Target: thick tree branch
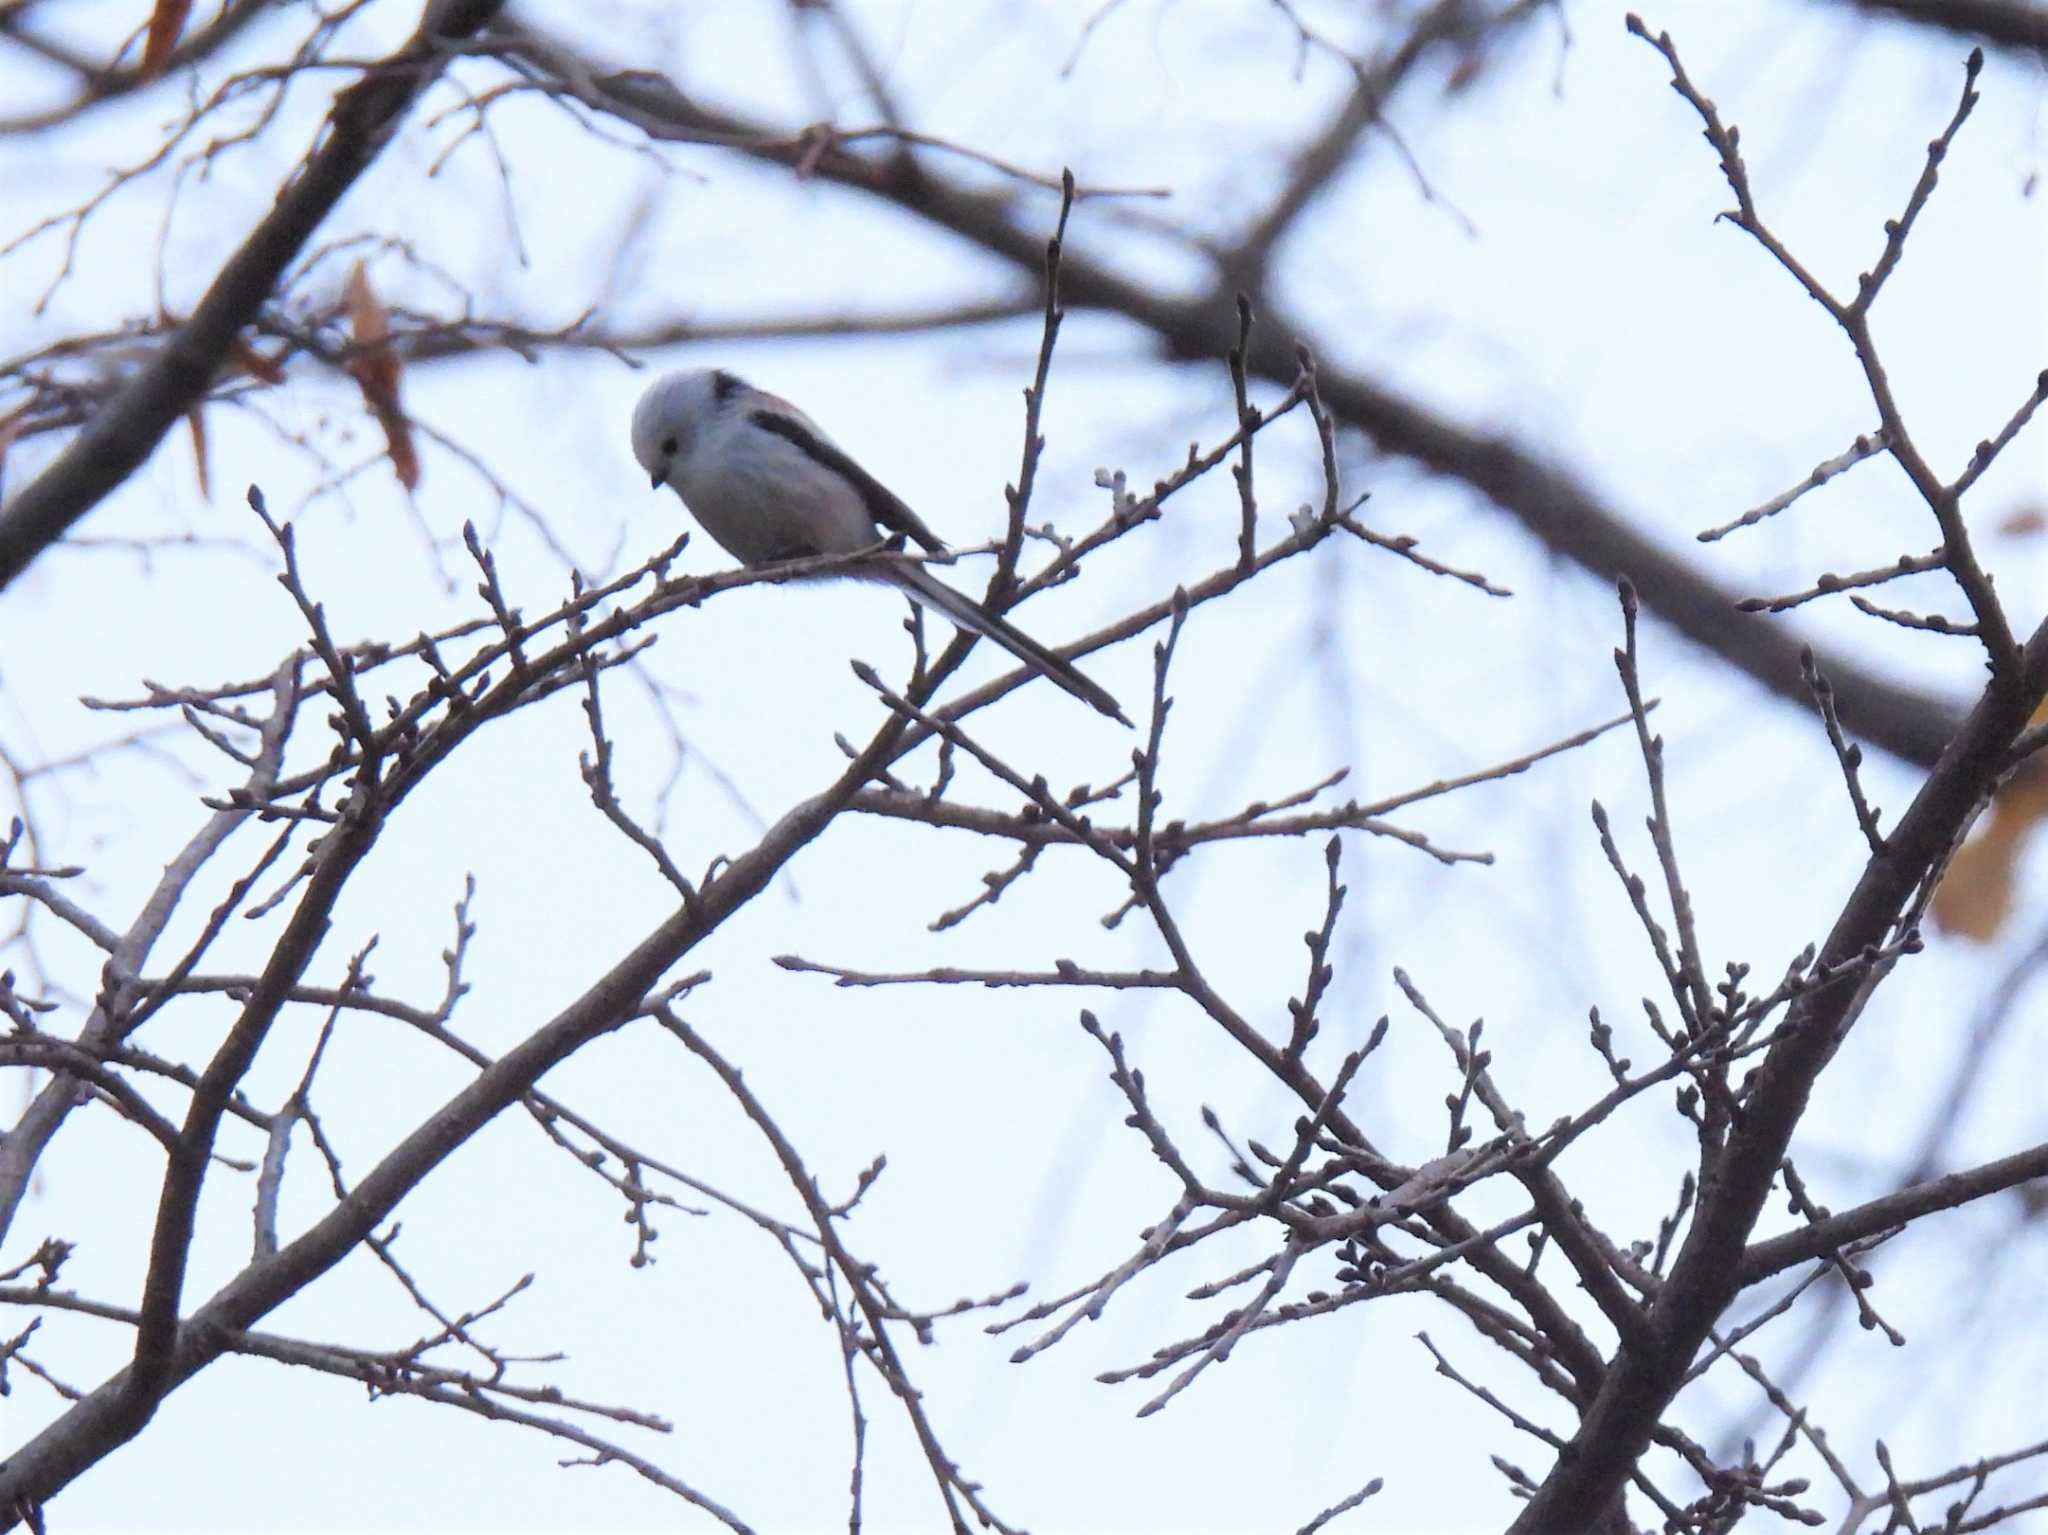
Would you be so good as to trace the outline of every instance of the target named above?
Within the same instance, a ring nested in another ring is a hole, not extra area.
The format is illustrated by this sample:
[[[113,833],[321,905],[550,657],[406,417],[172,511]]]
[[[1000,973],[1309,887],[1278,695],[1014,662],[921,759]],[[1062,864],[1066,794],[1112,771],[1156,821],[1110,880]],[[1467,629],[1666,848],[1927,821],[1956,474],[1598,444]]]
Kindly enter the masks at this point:
[[[50,465],[0,512],[0,591],[147,460],[163,436],[205,392],[219,371],[236,335],[247,325],[322,221],[374,160],[404,112],[439,75],[451,55],[449,45],[469,37],[498,13],[504,0],[429,0],[416,35],[398,52],[338,96],[325,127],[325,140],[222,269],[192,314]]]
[[[1830,970],[1849,965],[1848,979],[1816,986],[1796,999],[1743,1104],[1743,1116],[1702,1183],[1695,1217],[1652,1314],[1653,1347],[1624,1351],[1612,1362],[1570,1445],[1511,1527],[1513,1535],[1552,1535],[1592,1528],[1609,1510],[1710,1331],[1744,1283],[1746,1239],[1759,1217],[1816,1079],[1889,966],[1855,966],[1859,956],[1882,947],[1999,778],[2008,748],[2048,691],[2048,623],[2026,642],[2020,668],[1992,682],[1860,879],[1820,951],[1819,963]]]
[[[1703,576],[1685,559],[1636,529],[1577,479],[1514,440],[1472,432],[1354,374],[1320,363],[1317,386],[1327,407],[1390,453],[1410,458],[1480,490],[1550,547],[1604,580],[1629,575],[1648,607],[1691,639],[1738,667],[1774,693],[1804,707],[1800,635],[1779,623],[1747,619],[1736,610],[1740,595]],[[603,76],[571,49],[526,29],[501,28],[507,47],[550,76],[553,86],[658,138],[734,143],[762,159],[840,183],[911,212],[1030,273],[1043,261],[1043,232],[1015,221],[1013,196],[950,184],[908,158],[873,159],[835,148],[816,156],[768,126],[687,102],[661,77],[640,74]],[[1110,310],[1146,328],[1169,358],[1213,364],[1237,346],[1235,300],[1228,290],[1186,299],[1148,282],[1124,276],[1072,244],[1062,255],[1062,292],[1068,307]],[[1948,702],[1890,682],[1840,654],[1825,654],[1819,664],[1837,685],[1842,722],[1850,732],[1908,761],[1931,766],[1956,728],[1959,716]],[[1302,335],[1283,313],[1267,313],[1252,335],[1247,370],[1273,383],[1294,383]]]
[[[1871,13],[1905,19],[1967,35],[1981,37],[2004,48],[2034,52],[2048,61],[2048,9],[2030,0],[1854,0],[1860,8]]]
[[[409,737],[390,775],[377,781],[374,760],[356,764],[350,823],[330,833],[299,909],[243,1013],[195,1091],[180,1150],[162,1200],[133,1364],[106,1381],[0,1466],[0,1531],[12,1525],[138,1432],[162,1398],[226,1350],[226,1330],[243,1330],[331,1268],[371,1234],[405,1195],[497,1113],[523,1100],[543,1074],[589,1041],[636,1016],[664,973],[761,890],[900,754],[917,743],[901,719],[889,719],[828,789],[788,811],[749,852],[731,862],[567,1009],[492,1064],[403,1142],[299,1239],[244,1270],[195,1314],[180,1319],[179,1297],[201,1162],[180,1160],[184,1151],[208,1147],[224,1101],[325,930],[327,914],[350,869],[367,851],[384,819],[427,774],[487,722],[532,696],[543,680],[609,632],[604,624],[589,627],[470,701],[431,731]],[[937,686],[966,653],[958,643],[926,675],[925,690]]]
[[[90,107],[123,98],[165,77],[215,55],[236,38],[250,21],[267,8],[270,0],[229,0],[208,23],[181,39],[157,74],[146,76],[138,63],[116,68],[103,68],[32,31],[18,14],[0,11],[0,34],[24,48],[66,68],[79,77],[77,95],[57,107],[0,119],[0,135],[36,132],[74,121]]]
[[[1743,1255],[1737,1277],[1739,1284],[1746,1286],[1799,1263],[1828,1256],[1833,1251],[1940,1210],[1948,1209],[2048,1176],[2048,1142],[1976,1167],[1919,1182],[1848,1210],[1842,1211],[1780,1236],[1752,1244]]]
[[[370,1235],[404,1196],[494,1116],[521,1100],[543,1074],[591,1040],[629,1021],[664,975],[700,940],[759,893],[789,860],[816,838],[901,742],[903,726],[892,720],[828,790],[793,808],[750,850],[701,887],[697,900],[674,913],[566,1009],[488,1067],[393,1150],[327,1215],[274,1255],[247,1267],[195,1313],[176,1323],[147,1371],[160,1397],[232,1349],[232,1339],[337,1264]],[[40,1505],[131,1436],[131,1393],[140,1387],[137,1365],[115,1374],[0,1465],[0,1530],[11,1529],[24,1511]]]

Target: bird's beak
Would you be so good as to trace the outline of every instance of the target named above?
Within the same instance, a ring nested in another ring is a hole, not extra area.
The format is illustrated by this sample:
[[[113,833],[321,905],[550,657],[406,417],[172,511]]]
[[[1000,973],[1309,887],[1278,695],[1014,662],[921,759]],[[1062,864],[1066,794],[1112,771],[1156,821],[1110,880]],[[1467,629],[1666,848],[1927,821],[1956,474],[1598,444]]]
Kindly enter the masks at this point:
[[[664,482],[664,475],[663,471],[657,469],[651,473],[651,488],[658,490],[661,488]]]

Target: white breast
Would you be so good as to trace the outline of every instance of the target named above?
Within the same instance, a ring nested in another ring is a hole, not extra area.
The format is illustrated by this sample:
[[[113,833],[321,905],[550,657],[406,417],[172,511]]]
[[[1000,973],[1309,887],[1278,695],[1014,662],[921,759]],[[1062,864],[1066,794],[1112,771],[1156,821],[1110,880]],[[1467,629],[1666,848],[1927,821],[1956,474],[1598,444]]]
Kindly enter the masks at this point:
[[[670,480],[695,518],[726,551],[748,566],[813,555],[854,552],[878,541],[879,533],[856,492],[840,475],[811,459],[798,445],[741,420],[719,425],[712,437],[674,466]],[[744,446],[736,450],[731,438],[745,432]]]

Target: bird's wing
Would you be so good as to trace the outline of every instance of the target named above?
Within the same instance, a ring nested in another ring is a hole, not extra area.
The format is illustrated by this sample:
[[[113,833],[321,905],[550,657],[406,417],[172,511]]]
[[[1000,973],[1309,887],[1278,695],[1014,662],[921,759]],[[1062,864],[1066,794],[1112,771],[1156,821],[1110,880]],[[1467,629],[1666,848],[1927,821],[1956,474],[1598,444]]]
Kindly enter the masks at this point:
[[[932,554],[946,552],[946,545],[915,512],[827,438],[798,411],[779,402],[777,407],[756,408],[749,416],[753,424],[787,440],[813,460],[835,472],[855,488],[872,520],[885,531],[906,535]]]

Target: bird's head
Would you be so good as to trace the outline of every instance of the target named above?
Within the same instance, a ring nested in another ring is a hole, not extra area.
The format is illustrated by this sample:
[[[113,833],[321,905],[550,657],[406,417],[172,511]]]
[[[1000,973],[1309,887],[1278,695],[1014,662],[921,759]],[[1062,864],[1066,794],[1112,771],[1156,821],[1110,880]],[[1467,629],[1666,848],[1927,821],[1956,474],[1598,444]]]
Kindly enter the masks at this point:
[[[631,436],[633,454],[656,488],[672,481],[673,472],[703,441],[708,428],[732,401],[750,392],[742,380],[722,370],[694,370],[664,374],[645,390],[633,414]]]

